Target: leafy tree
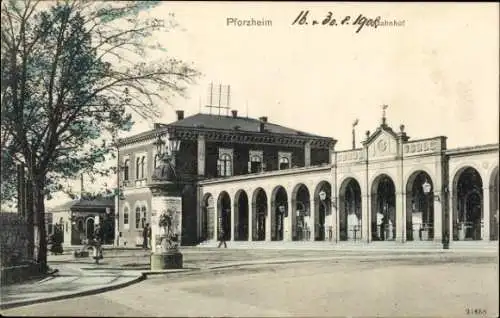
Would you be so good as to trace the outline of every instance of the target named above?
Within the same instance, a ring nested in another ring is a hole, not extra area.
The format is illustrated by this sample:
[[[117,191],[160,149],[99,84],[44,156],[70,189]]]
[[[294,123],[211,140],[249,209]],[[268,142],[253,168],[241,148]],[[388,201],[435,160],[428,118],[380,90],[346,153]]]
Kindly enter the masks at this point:
[[[189,85],[199,74],[191,65],[173,57],[167,57],[161,60],[145,62],[150,53],[159,52],[166,57],[165,48],[152,40],[157,33],[177,27],[171,15],[168,21],[147,17],[148,9],[157,5],[157,2],[106,2],[68,1],[51,2],[10,0],[2,2],[1,17],[2,30],[1,61],[2,76],[1,93],[2,162],[6,160],[5,173],[2,165],[2,178],[12,176],[14,163],[24,163],[27,169],[27,178],[32,181],[33,205],[28,207],[28,213],[34,217],[35,259],[45,266],[47,252],[44,218],[45,209],[44,200],[52,192],[64,189],[61,181],[74,178],[81,173],[100,174],[110,174],[114,169],[101,170],[100,165],[114,149],[118,132],[129,130],[133,125],[132,112],[148,118],[157,117],[161,112],[161,105],[168,105],[174,95],[184,96]]]

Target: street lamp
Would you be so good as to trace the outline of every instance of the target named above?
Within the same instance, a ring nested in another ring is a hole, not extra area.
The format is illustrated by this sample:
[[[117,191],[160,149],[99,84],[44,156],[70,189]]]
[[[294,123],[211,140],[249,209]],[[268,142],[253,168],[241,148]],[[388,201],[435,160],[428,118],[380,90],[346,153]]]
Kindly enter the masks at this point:
[[[430,183],[426,179],[422,186],[422,188],[426,198],[426,222],[424,228],[424,230],[427,235],[427,240],[429,237],[429,218],[430,212],[429,195],[432,189],[432,187]]]
[[[321,201],[325,201],[327,195],[325,191],[323,190],[322,189],[319,193],[319,197]]]
[[[156,151],[158,155],[161,155],[162,153],[163,147],[165,143],[161,138],[160,134],[158,132],[157,134],[157,138],[153,144],[156,148]]]
[[[283,232],[282,234],[283,226],[283,220],[285,216],[286,218],[286,208],[284,205],[280,205],[278,208],[279,213],[278,217],[279,219],[277,223],[278,223],[278,240],[281,240],[282,238]]]

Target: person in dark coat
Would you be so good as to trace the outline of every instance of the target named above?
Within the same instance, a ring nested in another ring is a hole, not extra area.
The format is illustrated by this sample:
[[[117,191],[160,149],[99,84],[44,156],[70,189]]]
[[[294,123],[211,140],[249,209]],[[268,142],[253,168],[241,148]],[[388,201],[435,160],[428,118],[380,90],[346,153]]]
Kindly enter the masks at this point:
[[[148,249],[148,241],[150,237],[151,236],[149,223],[147,223],[143,230],[143,247],[144,249]]]

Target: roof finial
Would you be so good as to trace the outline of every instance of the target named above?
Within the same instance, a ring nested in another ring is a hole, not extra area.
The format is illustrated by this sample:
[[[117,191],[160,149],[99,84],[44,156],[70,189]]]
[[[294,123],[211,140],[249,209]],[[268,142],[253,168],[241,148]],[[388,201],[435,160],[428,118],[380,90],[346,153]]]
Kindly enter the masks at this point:
[[[382,125],[386,125],[386,109],[389,107],[387,106],[389,105],[386,104],[382,105]]]

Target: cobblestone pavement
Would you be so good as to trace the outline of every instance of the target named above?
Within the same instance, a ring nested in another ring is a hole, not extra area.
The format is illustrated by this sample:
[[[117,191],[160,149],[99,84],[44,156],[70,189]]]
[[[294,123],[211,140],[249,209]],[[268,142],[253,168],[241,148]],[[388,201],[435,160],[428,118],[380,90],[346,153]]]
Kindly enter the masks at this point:
[[[305,263],[242,265],[228,269],[195,271],[151,278],[131,286],[97,295],[15,308],[3,311],[3,315],[21,315],[42,316],[47,315],[84,316],[289,316],[430,316],[465,317],[470,312],[486,317],[498,317],[498,262],[496,256],[453,255],[438,257],[430,255],[426,257],[380,257],[367,260],[345,256],[337,259]],[[227,260],[224,250],[216,257],[214,252],[185,252],[186,261],[208,261]],[[287,257],[296,257],[287,253]]]

